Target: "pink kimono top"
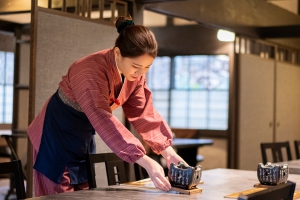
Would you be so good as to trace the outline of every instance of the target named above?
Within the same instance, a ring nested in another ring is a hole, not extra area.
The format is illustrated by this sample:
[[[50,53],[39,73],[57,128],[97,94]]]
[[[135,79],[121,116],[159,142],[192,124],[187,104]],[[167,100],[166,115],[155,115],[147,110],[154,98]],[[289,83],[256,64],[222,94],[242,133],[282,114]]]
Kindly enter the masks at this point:
[[[66,75],[62,77],[62,81],[59,83],[59,87],[70,100],[77,103],[85,114],[95,130],[112,151],[125,161],[133,163],[145,154],[145,149],[139,140],[112,114],[112,110],[116,109],[117,107],[122,106],[125,115],[141,137],[150,147],[154,152],[158,154],[172,144],[172,134],[170,128],[161,116],[155,109],[153,105],[151,93],[146,83],[146,79],[145,75],[134,81],[129,81],[125,79],[123,84],[115,62],[113,49],[107,49],[92,54],[80,59],[71,65]],[[32,122],[28,128],[28,135],[33,145],[34,151],[38,153],[41,142],[44,121],[48,100],[42,110]]]

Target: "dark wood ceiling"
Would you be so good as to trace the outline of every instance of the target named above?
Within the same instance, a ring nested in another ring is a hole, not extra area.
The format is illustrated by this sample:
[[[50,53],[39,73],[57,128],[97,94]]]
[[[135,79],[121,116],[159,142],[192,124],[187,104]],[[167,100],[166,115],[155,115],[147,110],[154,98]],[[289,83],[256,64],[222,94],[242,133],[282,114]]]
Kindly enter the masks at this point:
[[[195,21],[205,26],[227,29],[236,33],[256,38],[264,39],[290,45],[296,48],[300,49],[300,16],[275,5],[266,0],[135,0],[136,3],[144,4],[145,9],[164,14],[168,16],[178,17]],[[0,0],[0,15],[2,14],[30,12],[30,8],[31,0]],[[4,21],[0,21],[0,27],[10,30],[12,26],[8,23]],[[41,2],[46,2],[49,0],[38,0]]]
[[[190,20],[193,20],[203,25],[216,28],[221,28],[229,30],[242,35],[279,42],[291,45],[295,48],[300,49],[300,16],[287,10],[277,6],[265,0],[185,0],[187,1],[151,3],[145,4],[145,9],[171,16],[178,17]]]
[[[143,4],[156,3],[168,2],[181,1],[186,1],[184,0],[136,0],[135,2]]]
[[[233,30],[238,30],[242,28],[256,32],[255,29],[264,28],[273,27],[281,27],[279,28],[300,26],[300,16],[292,13],[286,10],[262,0],[200,0],[188,0],[174,3],[170,2],[146,4],[146,9],[162,13],[168,15],[185,18],[196,21],[200,23],[220,28],[225,28]]]

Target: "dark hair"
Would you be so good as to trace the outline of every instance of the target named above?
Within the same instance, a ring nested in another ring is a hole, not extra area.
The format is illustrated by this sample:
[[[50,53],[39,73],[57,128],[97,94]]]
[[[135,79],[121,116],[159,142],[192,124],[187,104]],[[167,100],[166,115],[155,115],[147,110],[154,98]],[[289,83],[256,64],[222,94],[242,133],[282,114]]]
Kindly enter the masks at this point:
[[[140,25],[131,25],[135,23],[128,23],[128,21],[132,21],[132,17],[129,15],[125,16],[122,16],[118,17],[115,23],[116,29],[117,27],[118,32],[120,32],[115,42],[115,47],[119,47],[121,54],[122,57],[137,57],[142,55],[147,54],[153,57],[154,59],[157,55],[157,52],[158,46],[154,35],[149,29],[144,26]],[[124,27],[124,23],[126,24]]]

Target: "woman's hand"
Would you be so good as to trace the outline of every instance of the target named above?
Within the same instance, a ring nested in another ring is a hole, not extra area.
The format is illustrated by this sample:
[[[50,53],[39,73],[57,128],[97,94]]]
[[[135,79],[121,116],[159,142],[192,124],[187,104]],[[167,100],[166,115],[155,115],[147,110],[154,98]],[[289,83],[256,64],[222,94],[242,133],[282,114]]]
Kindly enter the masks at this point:
[[[165,150],[161,152],[161,155],[165,158],[167,165],[168,168],[170,168],[171,163],[175,163],[173,164],[177,165],[179,161],[180,162],[185,162],[183,163],[187,166],[189,166],[174,150],[171,146],[170,146],[165,149]]]
[[[146,155],[144,155],[144,156],[136,161],[136,163],[142,166],[147,172],[150,178],[154,184],[156,188],[166,191],[169,191],[171,188],[171,186],[168,180],[165,176],[164,171],[161,165]]]

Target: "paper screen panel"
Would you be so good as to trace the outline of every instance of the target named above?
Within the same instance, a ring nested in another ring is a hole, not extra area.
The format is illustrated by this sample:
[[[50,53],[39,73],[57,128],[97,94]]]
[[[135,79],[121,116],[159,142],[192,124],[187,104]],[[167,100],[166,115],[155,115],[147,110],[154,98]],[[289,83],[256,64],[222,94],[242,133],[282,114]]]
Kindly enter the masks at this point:
[[[263,59],[257,56],[246,54],[239,54],[240,59],[239,66],[239,89],[238,93],[239,103],[239,127],[238,131],[239,137],[238,145],[239,151],[239,169],[256,170],[258,163],[262,161],[260,147],[260,142],[271,142],[273,137],[273,127],[269,123],[273,123],[274,105],[274,71],[275,67],[274,60]]]
[[[104,49],[113,47],[118,34],[114,26],[106,25],[84,20],[53,14],[39,10],[37,14],[36,63],[35,102],[34,110],[35,116],[39,113],[45,103],[57,89],[62,76],[66,74],[70,65],[77,60],[91,53]],[[112,152],[96,134],[96,136],[97,152]],[[104,177],[106,177],[105,172],[104,172],[96,176],[101,178],[100,182],[105,183]]]
[[[295,139],[300,141],[300,92],[299,88],[300,84],[300,66],[294,65],[288,63],[278,62],[277,65],[277,75],[276,82],[277,80],[276,89],[276,138],[275,136],[276,141],[290,141],[292,155],[292,159],[296,157],[294,151],[293,152],[294,147],[293,142]]]
[[[70,65],[78,59],[92,53],[106,48],[110,48],[114,46],[114,42],[117,36],[117,32],[114,26],[110,26],[73,18],[47,13],[42,11],[38,11],[37,35],[36,58],[36,83],[35,94],[36,92],[35,101],[35,116],[40,111],[45,102],[57,89],[62,76],[66,74]]]

